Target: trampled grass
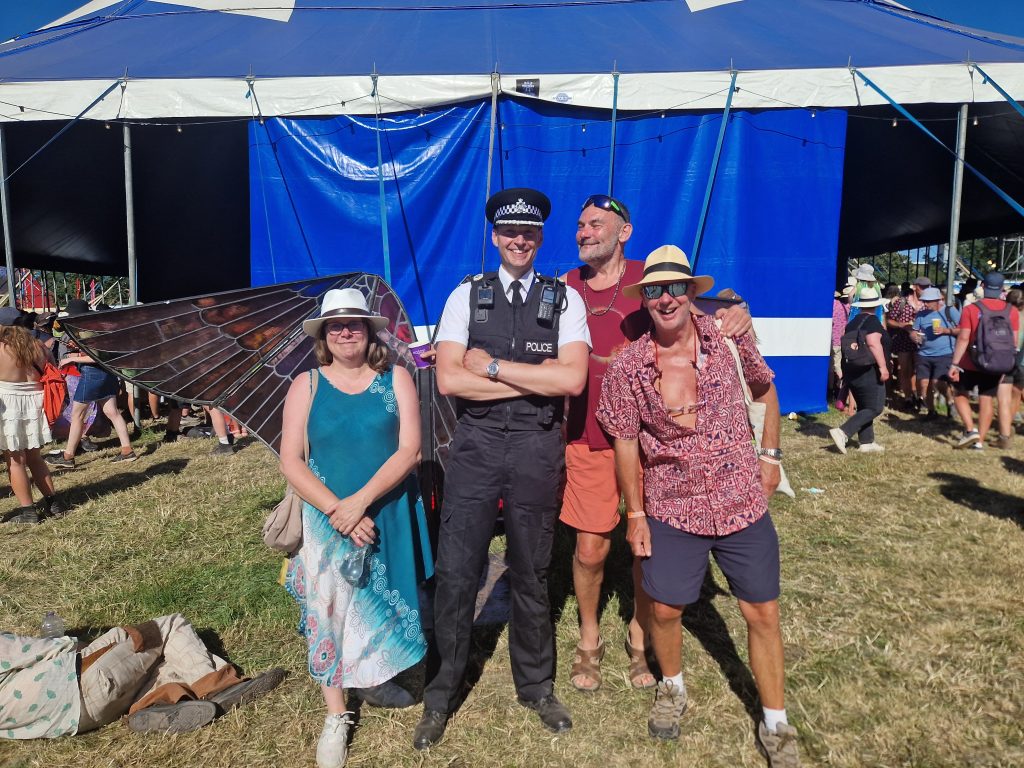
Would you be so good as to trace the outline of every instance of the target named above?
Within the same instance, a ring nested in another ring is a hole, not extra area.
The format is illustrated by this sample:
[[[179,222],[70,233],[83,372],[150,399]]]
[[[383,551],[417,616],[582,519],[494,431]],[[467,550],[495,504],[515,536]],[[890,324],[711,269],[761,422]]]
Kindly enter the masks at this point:
[[[796,500],[778,497],[771,503],[783,554],[783,628],[788,667],[787,702],[791,720],[799,729],[805,766],[1015,766],[1024,764],[1024,604],[1024,439],[1008,451],[952,451],[949,423],[922,424],[902,414],[886,413],[878,433],[887,453],[837,455],[826,434],[840,417],[835,412],[797,422],[784,421],[784,445]],[[324,709],[318,691],[306,675],[303,643],[295,631],[297,608],[276,582],[281,561],[258,539],[263,516],[284,490],[273,456],[255,444],[230,457],[210,456],[210,441],[159,445],[159,434],[148,434],[143,459],[125,469],[107,464],[107,455],[79,457],[81,468],[58,477],[58,488],[77,504],[69,517],[34,527],[0,526],[0,628],[34,634],[44,611],[55,608],[79,636],[173,611],[183,612],[215,648],[249,673],[280,665],[292,673],[281,689],[195,733],[172,737],[141,737],[116,723],[95,733],[52,741],[0,744],[0,766],[311,766]],[[621,614],[631,598],[625,547],[617,542],[606,580],[604,687],[595,694],[578,694],[567,683],[567,669],[576,637],[570,570],[571,537],[561,535],[550,578],[559,650],[557,692],[573,711],[575,727],[567,736],[553,737],[514,699],[504,628],[480,631],[476,645],[484,670],[441,745],[425,754],[411,749],[411,734],[421,710],[385,711],[364,707],[349,753],[351,766],[763,766],[753,742],[753,693],[742,620],[721,574],[713,569],[701,600],[684,615],[684,665],[691,702],[678,744],[652,743],[645,731],[650,695],[629,689]]]

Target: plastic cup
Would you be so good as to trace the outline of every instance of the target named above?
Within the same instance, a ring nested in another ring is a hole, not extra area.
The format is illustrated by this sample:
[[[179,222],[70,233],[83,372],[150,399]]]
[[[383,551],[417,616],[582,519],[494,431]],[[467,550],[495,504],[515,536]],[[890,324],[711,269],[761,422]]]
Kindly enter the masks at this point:
[[[427,343],[412,346],[410,346],[409,350],[412,355],[415,364],[417,368],[426,368],[430,367],[432,363],[422,358],[422,354],[430,350],[431,345]]]
[[[933,333],[938,334],[939,330],[941,327],[941,320],[938,318],[933,318],[931,322],[932,326]]]

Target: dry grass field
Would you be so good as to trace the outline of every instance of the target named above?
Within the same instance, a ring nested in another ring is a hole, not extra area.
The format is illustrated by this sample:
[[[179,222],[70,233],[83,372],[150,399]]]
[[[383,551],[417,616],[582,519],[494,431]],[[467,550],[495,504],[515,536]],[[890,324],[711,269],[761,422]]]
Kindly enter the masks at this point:
[[[801,735],[805,766],[1024,766],[1024,437],[1009,451],[951,451],[952,424],[923,424],[903,414],[886,413],[878,437],[887,453],[837,455],[826,435],[839,413],[784,422],[784,445],[796,500],[778,497],[771,503],[783,552],[783,627],[788,667],[788,710]],[[146,432],[140,460],[124,469],[107,463],[112,451],[79,457],[80,468],[57,477],[58,487],[76,506],[66,518],[33,527],[0,526],[0,628],[34,634],[44,611],[55,608],[79,637],[177,610],[187,616],[211,645],[249,673],[280,665],[292,672],[281,689],[195,733],[171,737],[137,736],[118,723],[87,735],[46,742],[0,742],[0,766],[186,768],[311,766],[324,708],[305,671],[304,647],[295,630],[298,610],[276,582],[281,561],[258,538],[263,516],[284,490],[273,456],[255,443],[228,457],[211,457],[209,440],[161,445],[159,432]],[[633,692],[626,681],[621,608],[630,601],[625,548],[618,542],[608,577],[602,632],[609,647],[602,690],[586,696],[571,690],[566,669],[576,638],[570,571],[571,537],[559,539],[551,581],[559,650],[557,692],[573,711],[575,729],[555,738],[514,700],[504,627],[480,628],[474,645],[483,670],[441,745],[427,753],[414,752],[409,740],[421,710],[384,711],[363,707],[350,752],[350,766],[600,766],[604,768],[764,765],[753,744],[753,695],[742,620],[719,572],[713,571],[700,602],[684,616],[684,665],[691,701],[679,743],[654,743],[645,733],[650,694]]]

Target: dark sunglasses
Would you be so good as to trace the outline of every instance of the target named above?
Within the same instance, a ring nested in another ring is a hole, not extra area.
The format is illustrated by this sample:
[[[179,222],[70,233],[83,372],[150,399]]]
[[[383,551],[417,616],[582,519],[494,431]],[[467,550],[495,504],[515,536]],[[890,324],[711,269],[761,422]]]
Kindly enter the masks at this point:
[[[678,298],[686,294],[689,285],[689,281],[679,281],[668,284],[659,284],[642,286],[642,293],[645,298],[649,300],[658,299],[666,292],[673,298]]]
[[[628,210],[620,203],[610,196],[599,194],[588,197],[581,207],[581,212],[591,205],[600,209],[610,211],[620,216],[626,223],[630,223],[630,218]]]

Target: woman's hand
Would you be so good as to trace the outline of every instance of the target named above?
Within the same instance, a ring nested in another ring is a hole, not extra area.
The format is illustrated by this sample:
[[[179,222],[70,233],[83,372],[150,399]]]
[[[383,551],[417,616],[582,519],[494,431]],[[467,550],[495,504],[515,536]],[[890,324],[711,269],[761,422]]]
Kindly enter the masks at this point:
[[[323,512],[330,518],[331,526],[344,535],[350,535],[360,521],[365,515],[368,504],[361,494],[356,493],[337,501]]]
[[[351,533],[350,536],[354,544],[360,547],[366,544],[372,543],[376,538],[375,525],[371,517],[364,515],[356,524]]]

